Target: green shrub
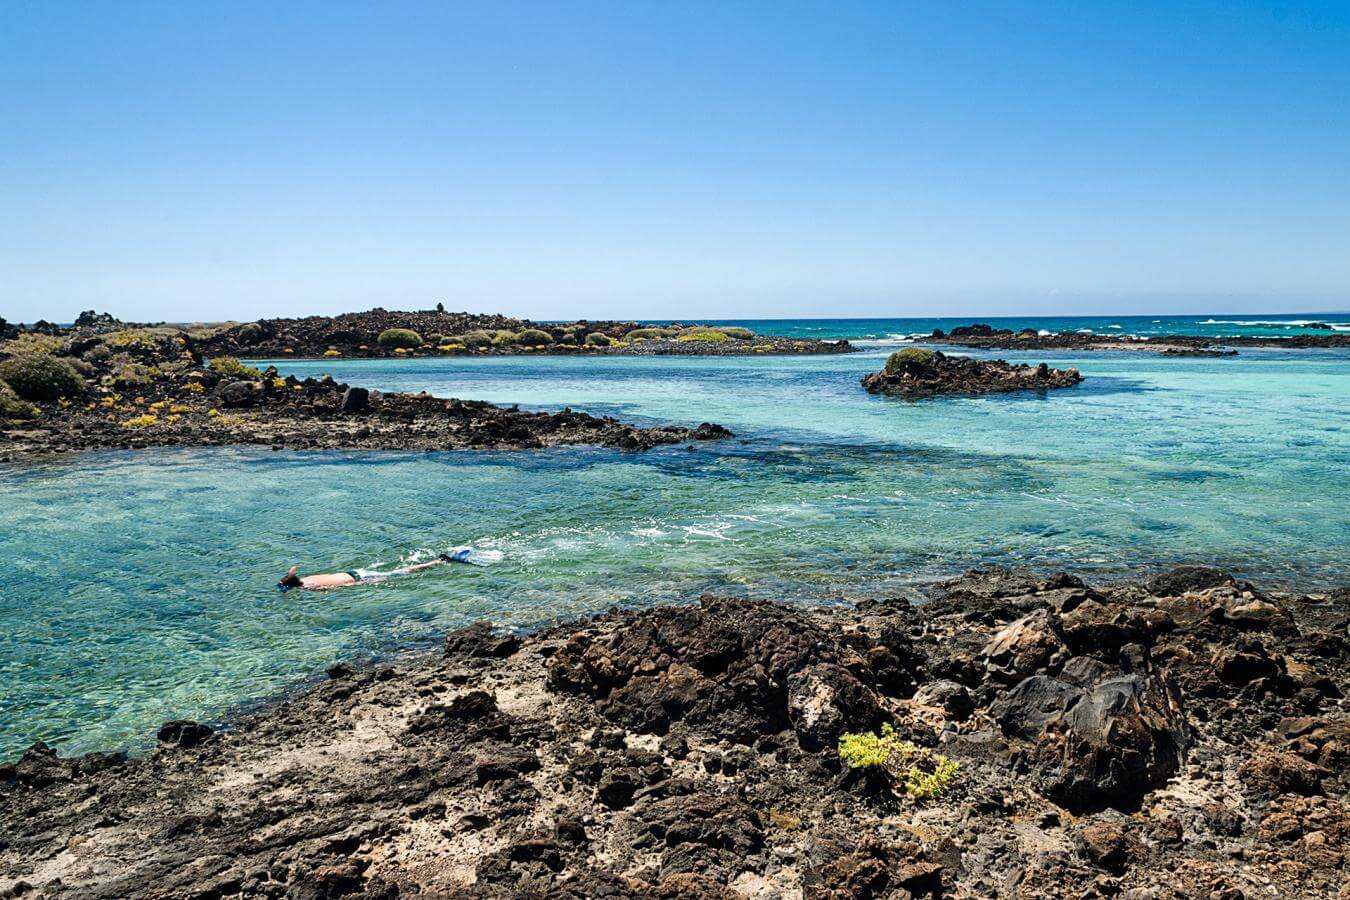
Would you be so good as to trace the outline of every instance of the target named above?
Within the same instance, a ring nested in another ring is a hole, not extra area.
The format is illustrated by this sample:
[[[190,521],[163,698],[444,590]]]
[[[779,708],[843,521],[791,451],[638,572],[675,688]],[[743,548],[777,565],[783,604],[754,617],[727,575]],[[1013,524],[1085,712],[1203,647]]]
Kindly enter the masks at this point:
[[[645,327],[635,329],[626,333],[625,338],[630,340],[647,339],[657,339],[671,337],[674,333],[672,330],[658,327]]]
[[[915,347],[907,347],[891,354],[888,358],[883,370],[887,374],[896,374],[912,363],[923,364],[930,362],[934,359],[935,355],[934,351],[925,348]]]
[[[747,328],[736,326],[725,326],[717,329],[732,339],[743,340],[749,340],[755,338],[755,333],[751,330]]]
[[[433,333],[426,336],[425,340],[428,345],[434,346],[438,346],[443,343],[445,339],[443,334],[437,333]]]
[[[113,356],[113,350],[105,343],[100,343],[87,350],[82,357],[88,362],[100,365],[109,361]]]
[[[148,331],[141,329],[125,329],[107,335],[105,341],[112,348],[122,350],[133,348],[153,349],[157,346],[154,336]]]
[[[521,345],[538,347],[547,345],[553,342],[552,336],[547,332],[537,329],[526,329],[519,334],[518,341]]]
[[[610,346],[612,342],[609,336],[599,332],[595,332],[587,335],[585,339],[585,345],[595,347],[603,347]]]
[[[423,342],[421,336],[411,329],[392,328],[384,331],[378,336],[378,343],[383,347],[395,349],[413,349],[419,347]]]
[[[728,336],[720,331],[708,329],[691,329],[681,332],[677,339],[681,342],[693,342],[722,343],[729,340]]]
[[[48,355],[31,354],[0,361],[0,381],[6,382],[20,398],[31,401],[49,402],[81,393],[85,387],[84,381],[69,361]]]
[[[6,349],[14,355],[47,355],[55,353],[66,343],[64,338],[31,332],[26,332],[18,335]]]
[[[875,767],[883,770],[891,782],[892,789],[897,796],[903,794],[919,801],[939,797],[949,788],[959,768],[959,764],[949,758],[899,738],[890,723],[884,723],[879,736],[869,733],[853,733],[841,735],[838,744],[839,757],[844,764],[853,769]]]
[[[476,331],[456,336],[451,336],[447,338],[448,342],[460,344],[466,347],[473,348],[481,348],[489,346],[493,343],[493,337],[491,333],[484,331]]]
[[[143,364],[133,359],[127,353],[121,353],[111,359],[112,374],[111,378],[113,386],[122,389],[133,389],[147,386],[160,373],[157,367]]]
[[[224,377],[230,377],[239,379],[254,380],[261,379],[263,373],[256,368],[243,364],[236,358],[228,356],[221,356],[210,360],[211,369]]]
[[[495,345],[503,345],[514,344],[518,342],[519,336],[515,332],[504,330],[499,330],[492,333],[492,343]]]
[[[246,345],[252,345],[258,343],[264,338],[265,334],[263,327],[257,323],[247,323],[240,328],[237,334],[237,339],[239,343]]]
[[[9,419],[14,420],[35,418],[39,412],[36,406],[20,398],[7,383],[0,381],[0,419]]]

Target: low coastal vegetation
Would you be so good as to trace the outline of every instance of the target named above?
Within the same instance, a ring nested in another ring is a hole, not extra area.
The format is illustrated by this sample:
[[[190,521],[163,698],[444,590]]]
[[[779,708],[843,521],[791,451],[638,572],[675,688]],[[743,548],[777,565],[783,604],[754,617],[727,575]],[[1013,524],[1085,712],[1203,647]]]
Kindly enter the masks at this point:
[[[6,382],[0,380],[0,419],[21,420],[36,418],[39,413],[38,408],[33,404],[20,398]]]
[[[228,356],[221,356],[210,359],[211,369],[223,378],[232,378],[254,380],[260,379],[264,376],[261,371],[254,367],[246,365],[236,358]]]
[[[676,340],[683,343],[695,342],[720,344],[730,340],[729,336],[722,331],[709,329],[689,329],[680,332]]]
[[[893,375],[903,371],[910,365],[924,365],[932,362],[935,357],[935,351],[926,348],[916,347],[907,347],[890,354],[882,370],[889,375]]]
[[[50,402],[80,394],[84,389],[85,383],[72,361],[41,353],[31,353],[0,361],[0,381],[4,381],[19,398],[28,401]]]
[[[423,343],[421,336],[416,332],[410,329],[396,328],[390,328],[380,333],[377,340],[379,345],[383,347],[397,349],[397,348],[410,349],[420,347]]]
[[[959,769],[958,763],[929,749],[899,738],[892,723],[884,723],[879,734],[865,733],[845,733],[839,738],[838,753],[842,762],[851,769],[875,768],[885,773],[894,793],[916,800],[928,800],[941,796],[949,788]]]

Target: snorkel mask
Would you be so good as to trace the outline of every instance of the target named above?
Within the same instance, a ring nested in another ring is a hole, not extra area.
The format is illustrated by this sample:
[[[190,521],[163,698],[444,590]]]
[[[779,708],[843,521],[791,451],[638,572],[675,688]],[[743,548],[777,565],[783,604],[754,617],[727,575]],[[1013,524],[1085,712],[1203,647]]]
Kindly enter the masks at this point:
[[[292,566],[286,576],[277,582],[277,588],[280,592],[284,593],[294,587],[298,586],[300,582],[296,574],[297,567]]]

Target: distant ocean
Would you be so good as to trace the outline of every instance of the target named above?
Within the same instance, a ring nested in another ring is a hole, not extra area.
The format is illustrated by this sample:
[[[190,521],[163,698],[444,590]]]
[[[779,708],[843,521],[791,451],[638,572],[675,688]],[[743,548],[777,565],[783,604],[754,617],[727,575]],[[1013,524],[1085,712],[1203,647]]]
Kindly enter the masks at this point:
[[[747,327],[758,332],[800,338],[823,339],[846,339],[865,346],[870,342],[881,344],[914,339],[928,335],[937,327],[949,332],[955,326],[984,322],[994,327],[1019,330],[1028,328],[1046,332],[1077,332],[1107,335],[1212,335],[1287,336],[1350,331],[1350,312],[1337,313],[1172,316],[1115,316],[995,317],[965,316],[959,317],[719,320],[709,323]],[[650,320],[647,324],[664,324],[670,320]]]

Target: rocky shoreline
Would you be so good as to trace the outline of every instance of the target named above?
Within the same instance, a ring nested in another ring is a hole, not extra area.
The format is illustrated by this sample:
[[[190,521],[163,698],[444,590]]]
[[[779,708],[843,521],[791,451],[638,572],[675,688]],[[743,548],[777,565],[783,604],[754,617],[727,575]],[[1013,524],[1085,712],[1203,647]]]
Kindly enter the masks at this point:
[[[109,332],[20,337],[0,345],[0,461],[91,449],[193,446],[261,445],[277,449],[377,449],[382,450],[523,449],[582,444],[641,451],[662,445],[731,437],[730,431],[707,422],[697,427],[640,427],[567,409],[553,414],[502,408],[487,403],[374,391],[324,378],[281,377],[273,367],[260,372],[226,356],[206,361],[200,343],[186,332],[157,333],[141,329],[122,329]]]
[[[1185,567],[1147,579],[1093,587],[1065,573],[1041,577],[999,569],[975,571],[932,588],[921,606],[902,599],[821,610],[707,596],[695,605],[612,613],[520,638],[478,625],[450,634],[441,657],[398,667],[330,668],[326,681],[221,732],[188,722],[165,723],[157,750],[135,760],[108,753],[63,760],[42,744],[0,769],[0,893],[57,897],[613,897],[617,898],[1082,897],[1345,897],[1350,833],[1350,722],[1343,697],[1350,671],[1350,593],[1270,593],[1212,569]]]
[[[363,312],[293,319],[279,318],[222,326],[202,341],[204,351],[253,358],[356,358],[535,355],[672,355],[699,356],[836,354],[856,351],[848,341],[818,341],[757,334],[743,328],[676,323],[660,326],[614,321],[537,322],[498,315],[443,311],[391,311],[378,308]]]
[[[1235,347],[1294,349],[1325,348],[1350,348],[1350,334],[1338,333],[1268,337],[1249,335],[1219,336],[1169,335],[1145,336],[1115,336],[1069,332],[1043,334],[1031,329],[1016,331],[994,328],[982,322],[967,326],[959,326],[948,332],[938,329],[922,340],[926,343],[943,343],[979,349],[1000,350],[1049,350],[1053,349],[1157,352],[1165,355],[1219,357],[1238,355]]]
[[[982,394],[1072,387],[1083,380],[1077,369],[1054,369],[1043,363],[1036,366],[1009,363],[1003,360],[979,360],[967,357],[955,357],[924,348],[909,347],[891,354],[882,371],[865,375],[860,382],[868,392],[910,399],[920,399],[941,394]]]

